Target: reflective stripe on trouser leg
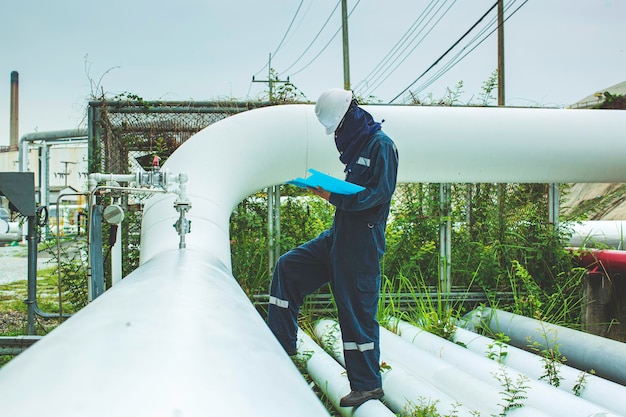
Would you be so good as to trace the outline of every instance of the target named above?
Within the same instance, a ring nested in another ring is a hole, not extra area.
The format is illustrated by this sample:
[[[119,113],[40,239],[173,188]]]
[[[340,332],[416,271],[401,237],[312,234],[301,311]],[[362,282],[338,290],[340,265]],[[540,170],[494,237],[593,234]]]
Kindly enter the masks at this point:
[[[290,353],[295,352],[296,348],[297,328],[297,320],[300,308],[305,296],[311,293],[328,281],[328,251],[326,241],[326,235],[323,233],[315,239],[290,251],[279,258],[275,268],[270,289],[270,302],[268,306],[268,316],[267,321],[268,325],[285,350]]]
[[[374,344],[375,343],[371,342],[360,344],[358,344],[354,342],[344,342],[343,345],[344,350],[356,350],[362,352],[375,349],[374,348]]]
[[[283,300],[273,296],[270,296],[269,299],[269,304],[275,305],[278,307],[283,308],[287,308],[289,307],[289,303],[288,300]]]

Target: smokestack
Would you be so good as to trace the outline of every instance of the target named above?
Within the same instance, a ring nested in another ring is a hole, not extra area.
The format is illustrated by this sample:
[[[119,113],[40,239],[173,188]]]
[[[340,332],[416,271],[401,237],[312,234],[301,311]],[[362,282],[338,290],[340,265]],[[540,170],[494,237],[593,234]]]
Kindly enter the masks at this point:
[[[11,82],[10,125],[10,150],[17,150],[19,146],[19,130],[18,126],[19,116],[19,76],[17,71],[11,71]]]

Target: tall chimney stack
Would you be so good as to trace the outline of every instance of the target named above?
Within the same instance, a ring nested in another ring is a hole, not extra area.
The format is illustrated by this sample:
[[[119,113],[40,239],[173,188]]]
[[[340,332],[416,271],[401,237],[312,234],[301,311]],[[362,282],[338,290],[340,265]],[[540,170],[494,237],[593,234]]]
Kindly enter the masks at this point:
[[[11,71],[11,82],[10,125],[10,150],[17,150],[19,146],[19,80],[19,76],[17,71]]]

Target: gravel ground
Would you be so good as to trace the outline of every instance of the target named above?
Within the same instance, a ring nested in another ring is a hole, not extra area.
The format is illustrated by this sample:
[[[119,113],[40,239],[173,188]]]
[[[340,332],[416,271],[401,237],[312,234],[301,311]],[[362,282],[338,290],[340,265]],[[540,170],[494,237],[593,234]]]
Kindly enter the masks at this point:
[[[5,333],[10,329],[14,329],[19,328],[24,326],[27,320],[26,314],[18,311],[7,311],[5,312],[0,312],[0,334]]]
[[[16,281],[27,279],[27,266],[28,262],[27,251],[27,247],[22,245],[18,246],[6,246],[0,247],[0,285]],[[38,265],[38,269],[44,269],[53,266],[54,259],[51,259],[51,255],[46,253],[39,253],[37,257]]]

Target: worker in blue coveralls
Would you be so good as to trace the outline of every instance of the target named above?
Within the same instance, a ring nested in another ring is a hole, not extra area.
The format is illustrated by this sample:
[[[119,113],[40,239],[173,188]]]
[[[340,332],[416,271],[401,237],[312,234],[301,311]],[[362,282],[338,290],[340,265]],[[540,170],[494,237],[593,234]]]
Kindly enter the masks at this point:
[[[281,256],[276,265],[271,285],[267,324],[289,355],[296,355],[297,319],[304,297],[326,284],[330,284],[336,302],[343,343],[344,355],[351,392],[340,400],[341,407],[356,407],[371,399],[380,399],[384,396],[380,371],[379,326],[376,318],[380,287],[380,261],[385,249],[385,231],[392,195],[395,189],[398,163],[398,153],[394,143],[381,129],[381,124],[374,121],[371,115],[360,107],[349,90],[331,89],[321,94],[315,106],[316,116],[329,135],[333,133],[340,160],[345,165],[346,181],[363,186],[364,190],[352,195],[342,195],[329,192],[319,187],[310,191],[330,202],[336,209],[332,227],[313,239]]]

